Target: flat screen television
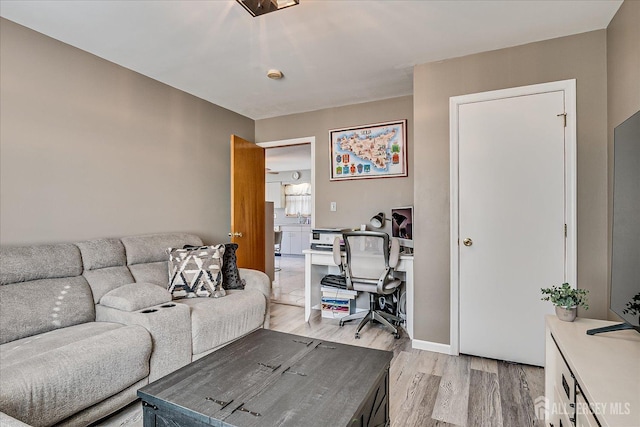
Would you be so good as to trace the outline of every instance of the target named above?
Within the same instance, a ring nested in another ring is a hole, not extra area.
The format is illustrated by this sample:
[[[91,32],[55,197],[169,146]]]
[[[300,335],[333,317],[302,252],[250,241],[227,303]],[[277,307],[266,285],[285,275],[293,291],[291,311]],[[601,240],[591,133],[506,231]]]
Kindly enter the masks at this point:
[[[412,227],[413,221],[413,209],[412,205],[407,207],[397,207],[391,209],[391,223],[392,237],[398,238],[401,246],[403,247],[405,252],[412,252],[413,246],[413,231]]]
[[[614,129],[613,214],[611,268],[611,280],[610,309],[623,319],[624,323],[610,327],[594,329],[587,332],[591,335],[597,333],[623,329],[634,329],[640,332],[640,110]]]

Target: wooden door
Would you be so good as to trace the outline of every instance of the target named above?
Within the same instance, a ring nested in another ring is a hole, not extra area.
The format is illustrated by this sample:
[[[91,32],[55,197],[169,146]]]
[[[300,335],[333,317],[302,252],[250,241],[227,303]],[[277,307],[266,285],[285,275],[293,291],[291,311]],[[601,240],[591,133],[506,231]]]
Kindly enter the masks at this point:
[[[239,245],[237,252],[237,262],[239,267],[248,268],[265,271],[265,156],[264,149],[235,135],[231,135],[231,240]]]
[[[458,156],[459,314],[460,352],[479,356],[544,366],[544,315],[552,313],[552,305],[541,300],[540,288],[563,283],[566,279],[565,214],[565,160],[564,91],[554,91],[523,96],[515,96],[460,105],[458,109]]]

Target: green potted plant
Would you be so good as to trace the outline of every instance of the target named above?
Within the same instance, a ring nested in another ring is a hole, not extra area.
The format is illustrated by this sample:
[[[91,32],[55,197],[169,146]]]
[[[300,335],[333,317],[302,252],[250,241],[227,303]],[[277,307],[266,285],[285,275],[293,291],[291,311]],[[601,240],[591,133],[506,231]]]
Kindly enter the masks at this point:
[[[550,288],[541,288],[541,293],[546,296],[540,299],[546,301],[550,301],[554,304],[557,317],[561,320],[571,322],[575,320],[578,306],[582,307],[586,310],[588,309],[587,298],[588,290],[582,289],[573,289],[568,283],[564,283],[560,286],[553,286]]]

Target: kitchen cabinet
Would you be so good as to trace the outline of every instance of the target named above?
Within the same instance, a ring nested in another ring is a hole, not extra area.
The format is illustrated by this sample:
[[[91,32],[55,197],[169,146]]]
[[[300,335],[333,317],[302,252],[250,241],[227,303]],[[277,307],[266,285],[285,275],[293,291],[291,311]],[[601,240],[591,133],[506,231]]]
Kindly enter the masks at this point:
[[[302,250],[310,248],[310,234],[311,230],[309,225],[282,225],[280,228],[282,232],[282,240],[281,253],[288,255],[302,255]]]
[[[282,230],[281,255],[282,254],[291,254],[291,236],[292,232],[290,231],[286,231]]]

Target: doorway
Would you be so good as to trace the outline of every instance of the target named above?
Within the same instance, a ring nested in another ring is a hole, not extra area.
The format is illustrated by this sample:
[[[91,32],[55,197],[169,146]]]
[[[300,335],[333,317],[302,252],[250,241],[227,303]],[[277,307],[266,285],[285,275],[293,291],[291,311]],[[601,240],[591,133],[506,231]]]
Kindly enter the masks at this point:
[[[575,80],[564,81],[455,97],[450,100],[451,116],[451,349],[454,354],[461,353],[540,366],[544,366],[544,315],[552,312],[552,305],[541,301],[540,288],[567,282],[576,286],[575,149]]]
[[[281,239],[277,254],[274,253],[276,270],[272,289],[272,301],[281,303],[304,306],[304,263],[303,250],[310,247],[310,232],[315,223],[315,137],[305,137],[292,139],[257,143],[266,150],[266,192],[268,201],[274,201],[274,230],[265,230],[268,233],[277,231]]]

